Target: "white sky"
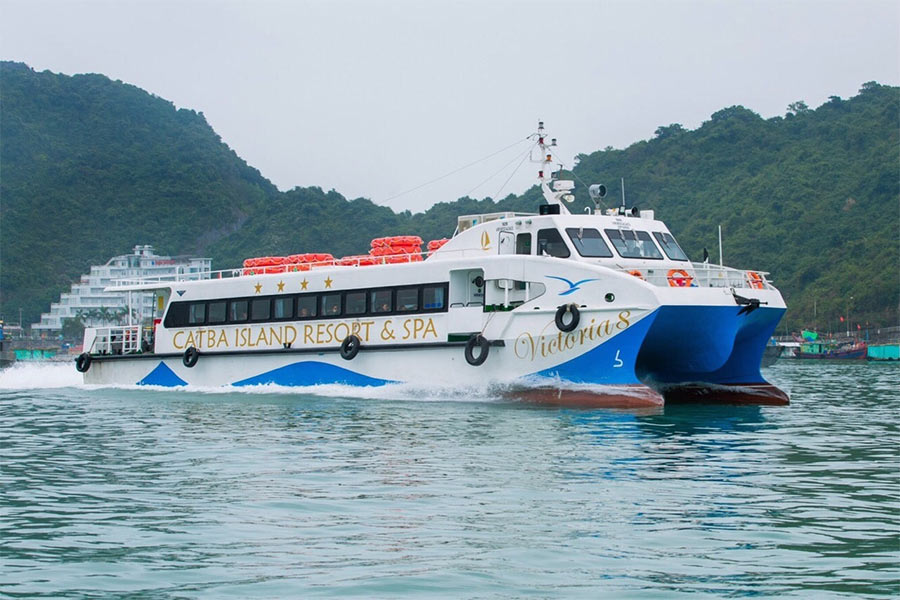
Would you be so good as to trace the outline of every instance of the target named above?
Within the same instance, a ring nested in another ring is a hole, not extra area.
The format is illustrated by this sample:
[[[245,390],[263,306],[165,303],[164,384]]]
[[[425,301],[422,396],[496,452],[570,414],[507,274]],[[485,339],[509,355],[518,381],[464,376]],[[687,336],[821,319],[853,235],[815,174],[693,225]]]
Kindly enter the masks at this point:
[[[694,129],[720,108],[740,103],[766,117],[784,114],[787,104],[802,99],[815,108],[832,95],[851,97],[865,81],[900,84],[900,3],[895,0],[547,1],[268,1],[0,0],[0,58],[66,74],[95,72],[133,84],[184,107],[200,111],[225,142],[281,189],[313,185],[415,212],[466,194],[516,156],[515,149],[410,194],[390,198],[528,136],[540,117],[560,143],[563,160],[609,146],[620,148],[651,136],[658,126],[677,122]],[[501,192],[522,192],[533,183],[536,167],[526,162]],[[518,161],[472,193],[474,197],[495,196]]]

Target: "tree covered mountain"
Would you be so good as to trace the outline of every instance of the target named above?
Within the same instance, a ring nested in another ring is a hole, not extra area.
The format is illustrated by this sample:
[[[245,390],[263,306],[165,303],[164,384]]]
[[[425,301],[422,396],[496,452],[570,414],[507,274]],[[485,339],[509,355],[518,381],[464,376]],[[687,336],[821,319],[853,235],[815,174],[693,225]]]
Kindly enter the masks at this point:
[[[210,243],[239,229],[245,219],[278,194],[276,188],[226,146],[206,122],[202,114],[183,109],[138,88],[97,75],[68,76],[34,71],[20,63],[0,62],[0,244],[0,299],[3,316],[10,318],[24,308],[24,322],[33,322],[80,274],[118,254],[127,253],[136,243],[152,243],[161,251],[175,254],[205,252]]]
[[[0,74],[0,310],[10,318],[22,307],[26,322],[36,321],[41,311],[91,265],[128,251],[134,243],[153,243],[162,253],[211,255],[217,268],[236,265],[243,257],[316,251],[343,255],[367,252],[369,239],[383,235],[415,233],[428,240],[452,235],[457,215],[504,210],[535,211],[541,199],[536,188],[496,201],[465,198],[436,205],[422,213],[396,212],[363,199],[350,200],[312,186],[282,193],[226,146],[197,112],[181,109],[138,88],[97,75],[68,76],[32,70],[23,64],[1,63]],[[820,326],[850,310],[854,321],[896,325],[900,300],[900,181],[898,177],[900,98],[897,88],[868,83],[850,100],[834,97],[814,111],[798,101],[785,117],[766,119],[739,105],[721,110],[692,132],[677,124],[659,127],[653,140],[579,156],[572,173],[581,183],[606,182],[616,205],[620,178],[625,178],[628,204],[657,210],[692,258],[698,260],[705,246],[716,256],[716,227],[723,225],[726,265],[770,271],[789,303],[788,326],[812,326],[815,303]],[[584,184],[579,186],[572,212],[590,205]]]

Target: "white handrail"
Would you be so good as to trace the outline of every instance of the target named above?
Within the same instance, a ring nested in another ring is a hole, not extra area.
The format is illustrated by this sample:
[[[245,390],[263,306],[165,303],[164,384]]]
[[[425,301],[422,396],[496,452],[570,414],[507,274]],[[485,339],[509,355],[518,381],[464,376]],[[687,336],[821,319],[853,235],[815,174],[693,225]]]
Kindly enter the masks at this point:
[[[132,354],[142,351],[141,325],[119,326],[90,328],[94,335],[93,340],[87,351],[93,354]]]

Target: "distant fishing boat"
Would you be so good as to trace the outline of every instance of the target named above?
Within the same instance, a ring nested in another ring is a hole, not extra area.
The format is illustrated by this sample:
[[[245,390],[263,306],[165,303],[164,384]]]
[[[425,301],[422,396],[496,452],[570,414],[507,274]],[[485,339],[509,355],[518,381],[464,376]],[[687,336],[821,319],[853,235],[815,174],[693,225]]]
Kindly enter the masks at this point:
[[[587,214],[569,213],[575,182],[555,179],[548,170],[554,160],[541,123],[533,137],[540,150],[538,182],[545,201],[537,214],[508,212],[459,216],[452,238],[428,242],[426,253],[417,235],[373,239],[369,254],[336,258],[323,252],[247,259],[242,267],[171,281],[154,280],[118,281],[110,289],[155,294],[158,314],[152,328],[136,325],[85,329],[84,351],[75,362],[86,383],[179,386],[313,385],[335,383],[375,387],[394,382],[485,387],[497,385],[515,390],[516,397],[585,406],[659,405],[665,401],[700,400],[787,404],[787,395],[760,376],[760,362],[767,343],[787,306],[764,272],[691,262],[663,222],[651,211],[625,207],[600,209],[606,186],[589,186],[595,209]]]
[[[795,357],[802,359],[854,360],[866,360],[868,345],[864,342],[848,340],[823,339],[817,332],[803,331],[801,337],[797,339],[800,345],[795,350]]]

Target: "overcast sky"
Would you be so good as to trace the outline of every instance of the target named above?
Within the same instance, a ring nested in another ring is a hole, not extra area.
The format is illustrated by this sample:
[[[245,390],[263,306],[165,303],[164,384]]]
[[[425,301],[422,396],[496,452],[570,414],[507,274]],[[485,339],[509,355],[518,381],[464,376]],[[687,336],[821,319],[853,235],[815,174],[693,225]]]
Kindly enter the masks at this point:
[[[610,146],[621,148],[650,137],[658,126],[677,122],[694,129],[722,107],[741,104],[767,117],[784,114],[787,104],[802,99],[815,108],[832,95],[852,97],[865,81],[900,84],[900,3],[895,0],[549,1],[269,1],[0,0],[0,57],[67,75],[94,71],[130,83],[184,107],[200,111],[227,144],[281,189],[313,185],[414,212],[466,194],[479,197],[520,193],[533,183],[536,167],[526,162],[505,185],[528,144],[519,144],[485,162],[406,195],[395,196],[523,139],[533,131],[540,117],[559,141],[562,160]],[[627,173],[609,173],[609,180],[628,177]]]

